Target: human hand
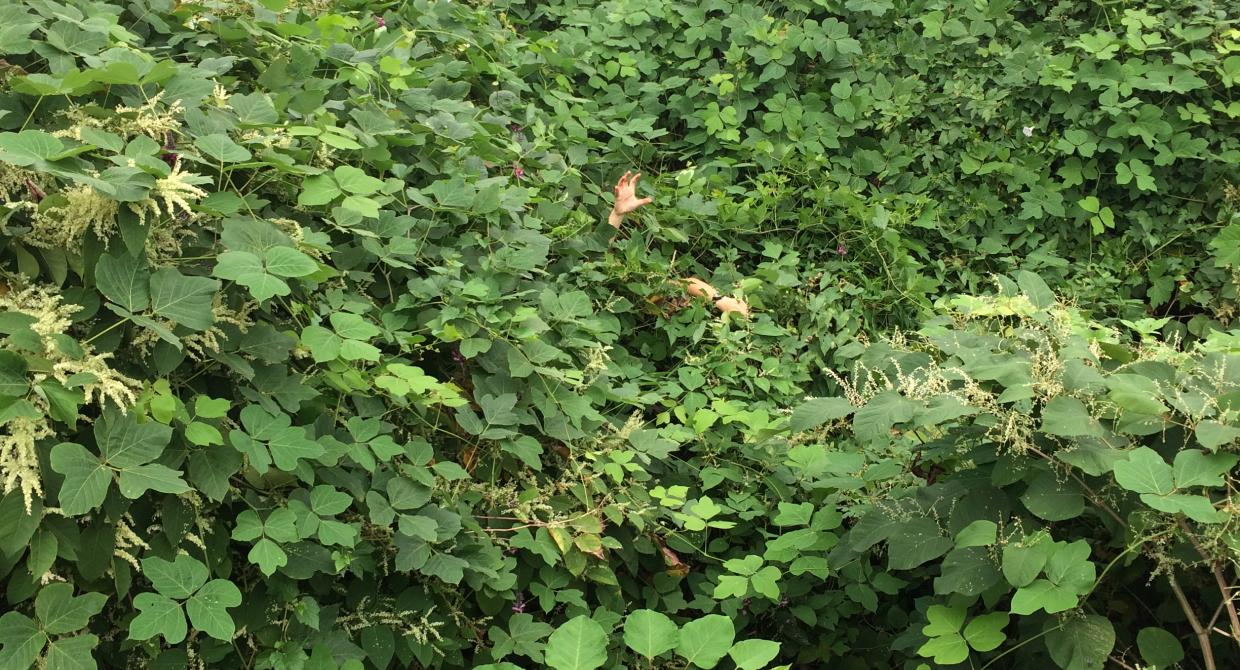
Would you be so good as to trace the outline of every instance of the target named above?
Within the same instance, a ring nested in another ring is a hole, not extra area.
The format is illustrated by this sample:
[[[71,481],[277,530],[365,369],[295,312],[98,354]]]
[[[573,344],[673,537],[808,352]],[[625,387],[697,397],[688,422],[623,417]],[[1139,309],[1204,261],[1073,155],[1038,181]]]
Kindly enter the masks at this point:
[[[636,198],[636,185],[642,173],[633,174],[629,170],[618,180],[614,188],[615,202],[613,206],[612,215],[609,219],[614,227],[618,227],[619,218],[653,201],[652,197],[642,198]]]
[[[721,313],[737,313],[747,318],[750,316],[749,305],[744,301],[733,297],[725,296],[715,301],[715,306],[719,309]]]

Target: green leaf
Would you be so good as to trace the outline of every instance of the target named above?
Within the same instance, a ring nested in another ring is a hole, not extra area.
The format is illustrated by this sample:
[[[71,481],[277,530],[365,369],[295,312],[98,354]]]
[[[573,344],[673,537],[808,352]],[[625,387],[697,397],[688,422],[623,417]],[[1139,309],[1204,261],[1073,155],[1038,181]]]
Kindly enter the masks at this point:
[[[165,596],[181,600],[186,599],[201,587],[207,581],[209,574],[207,567],[197,560],[179,553],[172,562],[154,556],[142,560],[143,573],[159,593]]]
[[[956,534],[954,545],[958,548],[989,546],[995,544],[997,537],[997,524],[989,520],[975,520]]]
[[[97,636],[90,634],[54,640],[47,648],[43,670],[96,670],[97,666],[92,654],[99,641]]]
[[[240,590],[230,581],[223,579],[214,579],[202,586],[186,603],[186,610],[191,624],[197,629],[218,640],[227,641],[231,640],[235,632],[235,624],[227,609],[241,605],[242,597]]]
[[[1219,487],[1224,486],[1224,476],[1234,468],[1240,458],[1235,454],[1206,454],[1197,450],[1185,450],[1176,454],[1173,466],[1173,476],[1176,488],[1184,488],[1196,486]]]
[[[376,193],[383,185],[383,181],[379,179],[366,175],[364,171],[352,166],[343,165],[335,168],[333,173],[336,182],[341,189],[348,193],[362,195],[370,195]]]
[[[68,583],[54,583],[43,588],[36,597],[35,606],[36,615],[45,632],[54,635],[60,635],[83,629],[89,622],[90,618],[99,613],[107,600],[107,596],[101,593],[86,593],[78,597],[73,596],[74,586]]]
[[[34,621],[24,615],[11,610],[0,617],[0,668],[30,668],[35,664],[48,640],[47,636]]]
[[[16,352],[5,350],[0,350],[0,396],[17,398],[25,396],[30,387],[27,375],[28,366],[24,358]]]
[[[945,665],[952,665],[963,662],[968,656],[968,647],[962,635],[958,633],[951,633],[938,637],[932,637],[918,649],[918,654],[923,657],[928,657],[933,659],[935,663]]]
[[[922,628],[922,633],[929,637],[937,637],[959,632],[964,624],[966,616],[966,610],[962,607],[948,607],[941,605],[932,605],[927,610],[926,614],[928,623]]]
[[[1045,472],[1036,476],[1021,498],[1026,507],[1037,517],[1050,521],[1061,521],[1074,518],[1080,515],[1084,509],[1084,497],[1071,480],[1059,481],[1053,473]]]
[[[1084,404],[1078,399],[1066,396],[1056,396],[1043,409],[1041,430],[1048,434],[1066,437],[1101,436],[1104,432],[1100,423],[1090,415]]]
[[[1052,552],[1053,548],[1049,541],[1041,540],[1025,547],[1013,542],[1004,545],[1002,555],[1002,571],[1005,578],[1013,587],[1023,587],[1034,581],[1041,572]]]
[[[234,142],[227,136],[223,134],[210,134],[196,138],[193,143],[201,153],[219,163],[234,163],[248,160],[253,156],[250,152]]]
[[[1173,470],[1158,453],[1147,447],[1140,447],[1130,452],[1126,460],[1116,462],[1114,469],[1115,481],[1125,489],[1138,493],[1146,493],[1158,495],[1165,495],[1174,491]]]
[[[679,630],[675,623],[663,613],[646,609],[639,609],[629,614],[625,621],[623,637],[626,645],[635,652],[647,659],[651,659],[675,648],[679,638]]]
[[[735,636],[735,627],[731,618],[721,615],[713,614],[701,617],[682,626],[676,653],[693,666],[706,669],[713,668],[732,646]]]
[[[343,338],[364,341],[368,340],[380,334],[380,329],[367,321],[359,315],[347,312],[333,312],[329,318],[333,328],[337,334]]]
[[[299,205],[308,206],[324,205],[331,202],[341,194],[341,190],[330,176],[320,175],[303,180],[302,189],[297,201]]]
[[[1230,445],[1240,439],[1240,428],[1213,420],[1203,420],[1196,425],[1194,435],[1198,443],[1210,451],[1215,451],[1220,447]]]
[[[1184,659],[1185,655],[1183,647],[1179,640],[1171,633],[1162,628],[1152,627],[1141,628],[1137,636],[1137,645],[1142,658],[1157,670],[1172,667]]]
[[[212,306],[214,294],[219,288],[219,282],[203,277],[192,277],[183,275],[173,268],[164,268],[151,275],[151,308],[154,313],[192,330],[199,331],[209,328],[214,322]]]
[[[180,603],[160,594],[147,592],[138,594],[133,601],[134,607],[140,612],[129,624],[129,635],[131,639],[146,640],[161,634],[169,644],[177,644],[184,640],[189,630]]]
[[[95,268],[96,284],[100,292],[108,299],[130,312],[140,312],[146,309],[150,303],[149,283],[150,279],[145,260],[109,255],[100,256]]]
[[[97,443],[102,452],[102,459],[110,466],[118,468],[130,467],[147,463],[159,457],[170,442],[173,432],[171,427],[151,421],[139,423],[134,413],[124,414],[110,407],[95,424],[94,432]]]
[[[137,499],[148,491],[152,490],[163,493],[176,494],[188,493],[191,489],[182,478],[182,473],[160,464],[146,464],[123,468],[119,474],[118,487],[122,495],[130,499]]]
[[[1003,612],[993,612],[973,618],[964,629],[963,636],[968,645],[979,652],[987,652],[998,648],[1007,637],[1003,630],[1007,625],[1010,618],[1008,614]]]
[[[1046,646],[1052,659],[1062,670],[1102,670],[1106,665],[1107,659],[1114,647],[1116,638],[1113,626],[1106,618],[1096,615],[1086,615],[1063,622],[1062,627],[1053,620],[1047,622]]]
[[[815,428],[833,420],[844,418],[852,414],[856,408],[844,398],[815,398],[805,401],[794,410],[790,422],[789,427],[792,432],[801,432]]]
[[[271,576],[279,568],[288,564],[288,557],[281,547],[273,541],[267,538],[263,538],[253,546],[247,556],[249,561],[258,566],[264,575]]]
[[[348,508],[354,499],[346,493],[340,492],[330,485],[318,485],[310,492],[310,507],[315,514],[322,516],[333,516],[342,512]]]
[[[603,627],[588,616],[580,615],[563,624],[549,637],[544,654],[544,663],[555,670],[593,670],[604,665],[607,658],[607,635]]]
[[[276,276],[293,278],[302,277],[314,273],[319,269],[317,264],[309,256],[295,249],[287,247],[272,247],[266,251],[264,261],[267,272]]]
[[[748,639],[735,643],[728,653],[739,670],[758,670],[764,667],[778,655],[781,646],[779,642],[761,639]]]
[[[111,471],[95,456],[80,445],[72,443],[61,443],[52,448],[50,455],[51,469],[65,476],[59,495],[61,511],[68,517],[82,516],[102,504],[112,479]]]
[[[939,526],[933,519],[922,517],[902,523],[892,534],[888,540],[889,553],[888,562],[890,569],[909,570],[945,554],[953,548],[953,541],[943,535]]]
[[[5,132],[0,134],[0,160],[19,166],[29,166],[38,164],[59,154],[64,150],[64,144],[54,136],[39,130],[25,130],[18,133]]]
[[[1153,380],[1145,376],[1134,374],[1114,374],[1107,378],[1106,383],[1109,389],[1109,398],[1123,411],[1138,414],[1161,416],[1166,410],[1166,406],[1158,399],[1162,396]]]

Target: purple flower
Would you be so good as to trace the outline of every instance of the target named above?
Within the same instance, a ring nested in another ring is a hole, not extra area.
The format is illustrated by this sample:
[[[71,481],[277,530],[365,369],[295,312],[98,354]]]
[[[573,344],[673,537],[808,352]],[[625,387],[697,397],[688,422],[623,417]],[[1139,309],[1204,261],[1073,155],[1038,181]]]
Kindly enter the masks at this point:
[[[381,16],[375,14],[374,19],[378,28],[385,28],[386,26],[385,19]]]
[[[516,599],[514,603],[511,608],[512,612],[517,613],[524,613],[526,604],[522,594],[518,594]]]
[[[525,174],[524,169],[520,165],[514,164],[512,176],[517,180],[521,180]]]
[[[523,130],[522,126],[516,123],[512,123],[509,127],[513,133],[519,133]]]
[[[841,241],[838,245],[835,251],[841,257],[847,255],[847,250],[844,244]]]

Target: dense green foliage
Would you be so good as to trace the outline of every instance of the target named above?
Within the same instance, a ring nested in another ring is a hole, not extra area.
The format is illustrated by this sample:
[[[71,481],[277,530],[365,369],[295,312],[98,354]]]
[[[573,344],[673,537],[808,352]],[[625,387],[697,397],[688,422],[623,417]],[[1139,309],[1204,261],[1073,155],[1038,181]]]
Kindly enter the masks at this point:
[[[687,668],[1224,668],[1239,665],[1240,332],[1234,328],[1240,281],[1240,32],[1230,3],[793,0],[471,2],[330,0],[0,0],[0,668]],[[616,240],[603,224],[614,179],[635,168],[655,203],[630,216]],[[674,280],[694,274],[753,306],[752,318],[717,314]]]

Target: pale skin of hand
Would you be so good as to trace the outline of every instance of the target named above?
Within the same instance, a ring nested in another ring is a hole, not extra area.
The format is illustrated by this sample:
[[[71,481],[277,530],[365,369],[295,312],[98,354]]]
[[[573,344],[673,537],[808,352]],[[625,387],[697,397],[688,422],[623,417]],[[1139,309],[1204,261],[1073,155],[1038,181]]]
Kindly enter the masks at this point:
[[[652,197],[640,198],[636,197],[636,185],[642,173],[633,174],[629,170],[616,183],[614,190],[616,199],[608,219],[609,224],[618,231],[625,215],[653,201]],[[735,313],[747,318],[750,314],[748,303],[740,299],[728,296],[721,296],[719,291],[709,284],[695,277],[678,280],[690,295],[706,298],[712,300],[721,313]]]

